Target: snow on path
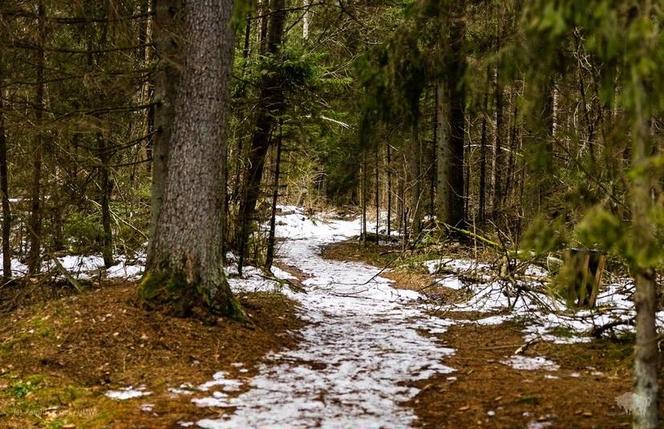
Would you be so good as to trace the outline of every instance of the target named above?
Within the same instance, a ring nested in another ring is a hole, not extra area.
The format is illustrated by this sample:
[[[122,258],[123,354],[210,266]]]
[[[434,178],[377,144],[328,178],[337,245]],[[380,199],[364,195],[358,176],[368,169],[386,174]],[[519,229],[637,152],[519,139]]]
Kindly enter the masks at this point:
[[[426,379],[436,374],[453,372],[441,362],[454,351],[443,347],[433,338],[420,334],[418,329],[441,334],[452,322],[428,316],[417,303],[418,293],[391,288],[389,280],[377,276],[377,268],[358,263],[324,260],[320,255],[320,246],[354,236],[360,228],[357,222],[336,220],[316,223],[304,217],[299,209],[287,208],[294,213],[279,217],[278,235],[288,239],[280,249],[283,262],[296,267],[311,277],[304,281],[307,292],[291,295],[302,303],[302,318],[310,323],[301,333],[302,339],[298,349],[271,355],[259,369],[259,374],[248,382],[250,390],[234,398],[228,398],[221,392],[216,392],[203,403],[221,407],[236,407],[232,415],[198,421],[198,427],[214,429],[227,428],[408,428],[416,418],[412,410],[400,404],[417,394],[417,389],[406,385],[409,381]]]

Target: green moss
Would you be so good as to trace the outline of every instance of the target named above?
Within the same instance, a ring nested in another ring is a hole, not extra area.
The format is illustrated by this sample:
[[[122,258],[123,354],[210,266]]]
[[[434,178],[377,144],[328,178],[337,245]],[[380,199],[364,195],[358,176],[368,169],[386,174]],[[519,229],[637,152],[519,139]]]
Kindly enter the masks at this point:
[[[17,399],[21,399],[27,397],[31,393],[38,388],[39,381],[34,382],[30,380],[18,380],[10,385],[7,389],[9,394],[10,395]]]
[[[536,396],[532,395],[526,395],[522,396],[517,399],[517,403],[529,405],[538,405],[540,402],[540,398]]]
[[[214,296],[210,293],[210,288],[200,282],[196,284],[190,284],[182,271],[152,270],[145,273],[139,288],[139,298],[150,307],[166,307],[175,314],[179,316],[190,316],[195,308],[200,308],[211,314],[216,315],[226,316],[239,321],[247,321],[246,316],[238,300],[234,297],[219,294]]]

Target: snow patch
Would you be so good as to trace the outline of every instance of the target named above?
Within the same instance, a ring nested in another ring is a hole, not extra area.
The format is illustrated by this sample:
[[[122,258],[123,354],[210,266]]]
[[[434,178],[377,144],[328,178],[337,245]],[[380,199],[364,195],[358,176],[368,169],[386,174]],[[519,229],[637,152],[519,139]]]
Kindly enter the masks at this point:
[[[518,370],[537,370],[556,371],[560,368],[556,363],[543,357],[529,357],[517,355],[500,362]]]
[[[152,392],[146,391],[144,387],[132,388],[134,387],[130,386],[129,387],[117,390],[111,390],[106,392],[105,396],[115,400],[125,400],[137,398],[147,396],[152,394]]]

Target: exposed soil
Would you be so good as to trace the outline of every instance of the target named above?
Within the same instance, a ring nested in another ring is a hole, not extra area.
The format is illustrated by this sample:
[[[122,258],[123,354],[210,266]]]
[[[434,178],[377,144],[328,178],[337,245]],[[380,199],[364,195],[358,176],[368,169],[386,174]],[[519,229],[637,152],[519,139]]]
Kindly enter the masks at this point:
[[[405,405],[413,407],[418,417],[418,426],[425,428],[525,428],[538,422],[548,428],[617,428],[630,426],[630,417],[617,404],[616,397],[632,390],[632,341],[596,340],[590,343],[567,345],[535,343],[525,348],[524,356],[544,356],[558,364],[560,369],[556,371],[532,370],[517,370],[500,362],[509,358],[524,344],[522,327],[514,323],[506,323],[496,326],[485,326],[467,322],[492,315],[487,313],[461,312],[439,312],[437,316],[461,321],[438,337],[441,342],[456,350],[455,355],[444,359],[445,364],[456,369],[456,373],[437,376],[414,384],[421,392]],[[421,291],[447,303],[463,299],[460,292],[433,284],[432,277],[402,261],[398,269],[386,271],[381,276],[393,279],[396,287]],[[364,262],[383,267],[397,266],[395,261],[399,254],[393,248],[367,244],[365,248],[354,240],[329,246],[322,254],[329,258]],[[446,257],[469,257],[470,249],[453,248],[450,253],[442,253]],[[488,261],[492,257],[485,253],[482,257]],[[411,255],[406,260],[418,258]]]
[[[631,345],[597,341],[587,344],[563,345],[537,344],[525,351],[526,356],[544,356],[560,365],[559,371],[527,370],[516,370],[500,362],[511,356],[523,343],[521,327],[517,325],[482,326],[474,324],[464,324],[451,327],[440,339],[456,351],[455,355],[445,359],[445,363],[458,370],[453,374],[436,377],[416,384],[422,390],[408,405],[412,406],[419,417],[420,426],[426,428],[524,428],[535,422],[549,422],[551,428],[608,428],[629,427],[631,418],[616,404],[616,397],[631,390]]]
[[[177,318],[143,309],[136,298],[136,284],[115,282],[82,294],[41,301],[0,316],[0,428],[63,427],[71,423],[77,428],[171,428],[182,418],[190,421],[198,416],[209,415],[209,410],[200,410],[186,398],[172,398],[167,389],[185,383],[201,383],[209,380],[216,371],[226,371],[235,377],[249,377],[255,374],[255,367],[269,351],[295,346],[298,340],[293,332],[304,324],[296,316],[296,303],[276,293],[241,294],[240,299],[254,326],[225,319],[204,322],[196,319]],[[106,390],[144,384],[153,394],[141,400],[117,402],[102,395]],[[142,403],[154,404],[151,412],[140,411]]]

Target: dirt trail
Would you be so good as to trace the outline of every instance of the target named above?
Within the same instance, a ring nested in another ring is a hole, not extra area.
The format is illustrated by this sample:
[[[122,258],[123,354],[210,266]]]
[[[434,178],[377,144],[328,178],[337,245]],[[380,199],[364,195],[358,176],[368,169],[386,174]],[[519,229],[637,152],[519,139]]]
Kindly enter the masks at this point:
[[[321,247],[333,241],[344,240],[356,233],[358,223],[338,220],[318,224],[296,214],[283,217],[278,232],[289,238],[280,250],[282,261],[297,268],[309,277],[303,281],[306,292],[294,295],[302,304],[302,317],[310,324],[301,332],[302,340],[298,348],[271,356],[259,369],[258,375],[249,381],[249,390],[234,398],[222,391],[208,397],[208,404],[223,408],[233,407],[233,413],[198,421],[198,426],[206,428],[290,427],[357,428],[403,428],[412,426],[416,418],[413,409],[403,404],[415,396],[419,390],[408,384],[414,380],[425,380],[433,376],[453,372],[443,361],[454,352],[426,333],[443,333],[449,324],[447,320],[431,316],[416,302],[418,293],[391,288],[389,280],[376,275],[379,269],[359,263],[325,260],[320,255]]]

